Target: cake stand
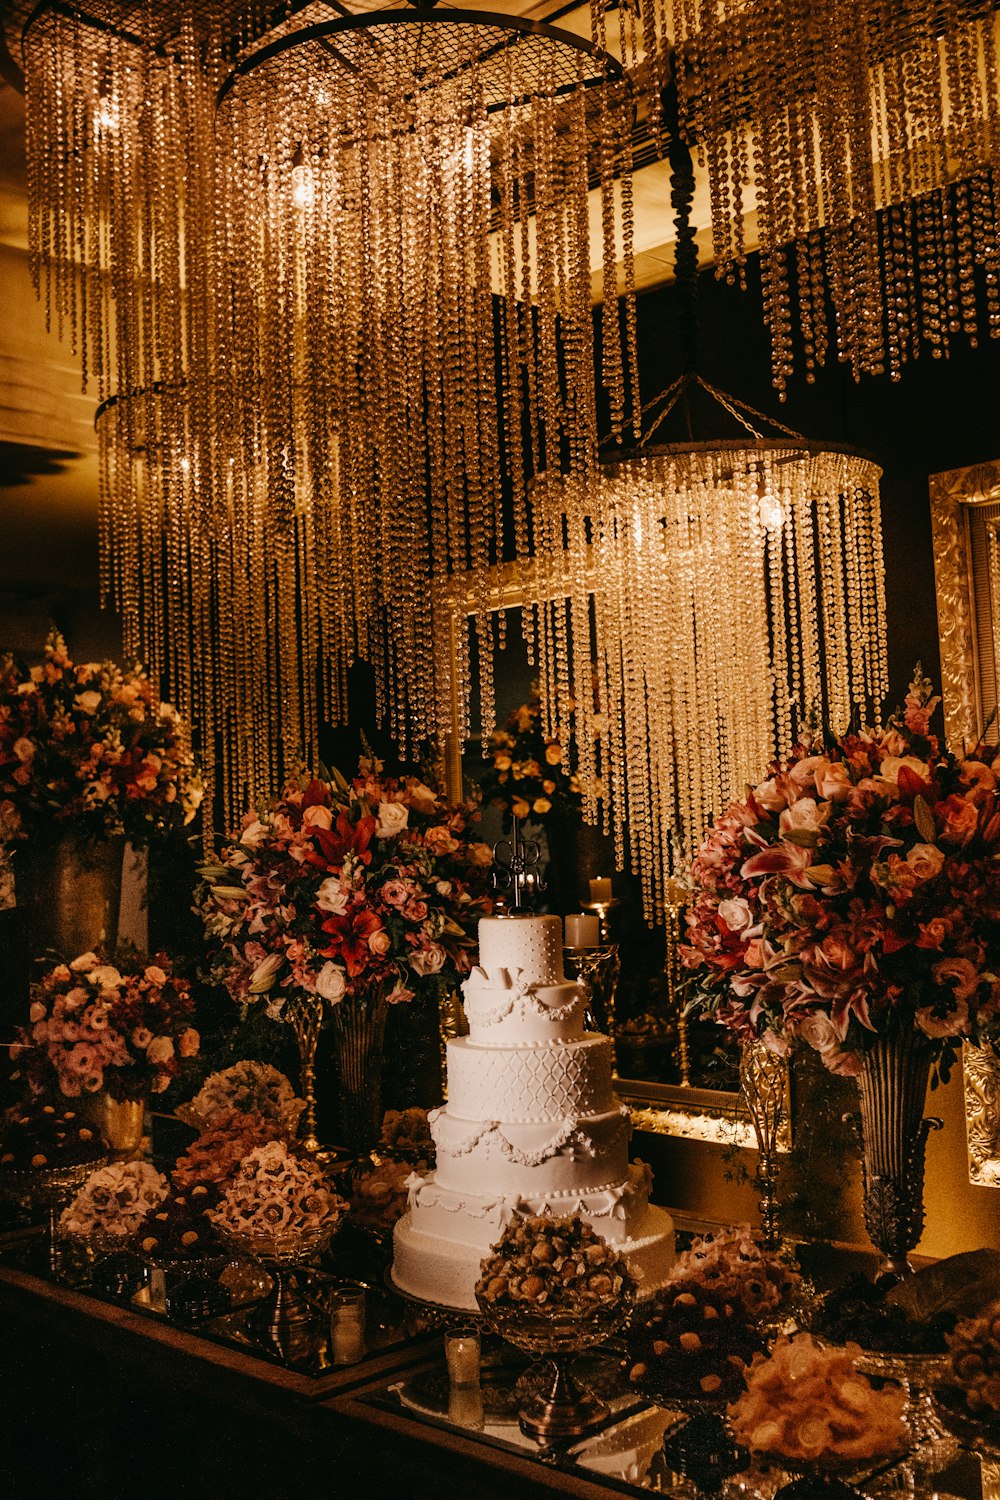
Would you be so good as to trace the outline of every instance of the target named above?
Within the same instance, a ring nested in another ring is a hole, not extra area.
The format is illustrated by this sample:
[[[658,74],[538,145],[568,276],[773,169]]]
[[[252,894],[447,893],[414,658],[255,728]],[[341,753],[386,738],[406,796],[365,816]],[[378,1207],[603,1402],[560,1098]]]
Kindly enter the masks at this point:
[[[38,1167],[4,1167],[0,1172],[0,1195],[14,1202],[29,1201],[33,1206],[47,1210],[47,1251],[48,1271],[54,1276],[58,1275],[59,1267],[57,1212],[74,1195],[93,1172],[105,1164],[107,1157],[102,1155],[79,1163]]]
[[[613,1303],[603,1304],[580,1315],[561,1310],[549,1312],[515,1306],[497,1307],[480,1299],[480,1306],[488,1326],[516,1348],[546,1358],[551,1367],[549,1379],[518,1410],[519,1425],[523,1433],[536,1441],[545,1456],[555,1456],[607,1420],[611,1413],[608,1404],[575,1380],[571,1366],[575,1355],[608,1339],[623,1325],[631,1310],[632,1296],[623,1296]]]
[[[1000,1459],[1000,1412],[992,1418],[970,1412],[966,1404],[963,1392],[957,1387],[943,1383],[934,1388],[932,1393],[935,1410],[945,1428],[966,1447],[992,1462]]]
[[[314,1227],[293,1229],[271,1234],[238,1231],[220,1224],[216,1226],[221,1241],[236,1254],[257,1262],[268,1272],[272,1283],[271,1290],[251,1313],[250,1326],[261,1345],[284,1361],[313,1351],[318,1310],[299,1285],[297,1273],[329,1246],[340,1221]]]
[[[642,1396],[664,1410],[679,1413],[682,1419],[666,1431],[662,1447],[664,1458],[671,1469],[693,1483],[699,1491],[709,1494],[717,1492],[730,1477],[746,1468],[749,1461],[749,1452],[734,1440],[725,1418],[728,1397],[674,1395],[640,1384],[637,1388]]]
[[[453,1328],[464,1327],[484,1328],[488,1320],[478,1308],[460,1308],[423,1299],[403,1288],[394,1280],[391,1263],[384,1273],[384,1283],[389,1290],[421,1316],[427,1332],[446,1332]]]

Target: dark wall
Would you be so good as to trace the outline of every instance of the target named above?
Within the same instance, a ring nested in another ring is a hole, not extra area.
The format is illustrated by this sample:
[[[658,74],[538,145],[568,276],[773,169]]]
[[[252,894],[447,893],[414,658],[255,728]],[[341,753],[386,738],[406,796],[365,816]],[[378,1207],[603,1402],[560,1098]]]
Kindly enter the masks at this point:
[[[949,359],[933,359],[928,351],[895,384],[886,377],[866,377],[856,384],[847,368],[834,363],[819,372],[812,386],[798,368],[783,404],[771,386],[769,341],[762,321],[762,302],[755,262],[751,263],[746,292],[716,280],[710,269],[699,276],[699,373],[712,383],[812,439],[843,442],[869,451],[883,467],[882,495],[886,561],[887,615],[891,702],[901,700],[918,657],[936,683],[940,678],[927,478],[937,471],[1000,458],[1000,340],[986,340],[975,350],[962,341]],[[671,286],[641,295],[638,310],[639,363],[643,402],[647,402],[676,377],[682,366],[676,323],[676,288]],[[696,438],[737,434],[695,430]]]

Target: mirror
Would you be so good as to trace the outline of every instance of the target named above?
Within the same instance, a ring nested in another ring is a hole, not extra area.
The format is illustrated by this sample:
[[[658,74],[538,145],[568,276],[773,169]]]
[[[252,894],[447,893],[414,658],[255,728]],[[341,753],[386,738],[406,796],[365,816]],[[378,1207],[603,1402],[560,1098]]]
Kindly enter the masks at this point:
[[[616,1006],[617,1093],[632,1105],[637,1128],[695,1139],[750,1146],[756,1144],[739,1086],[739,1049],[729,1034],[716,1024],[684,1024],[666,970],[667,944],[665,931],[648,929],[643,919],[638,884],[627,872],[617,871],[613,840],[597,829],[576,827],[553,812],[528,820],[524,833],[539,843],[547,881],[546,906],[562,915],[581,910],[592,896],[591,881],[612,879],[615,900],[610,916],[611,937],[619,944],[622,963]],[[494,752],[483,755],[480,709],[474,690],[468,709],[470,733],[463,750],[457,684],[458,651],[468,649],[472,666],[470,681],[476,682],[477,639],[471,584],[453,579],[444,603],[453,722],[446,750],[447,789],[451,800],[459,800],[466,785],[496,776]],[[531,699],[533,673],[520,628],[520,584],[510,568],[496,571],[489,595],[494,615],[506,611],[506,647],[495,656],[497,720],[503,730],[509,715]],[[492,844],[505,833],[503,808],[485,806],[480,837]],[[788,1149],[787,1119],[781,1144]],[[501,755],[513,747],[496,747]]]
[[[997,717],[1000,677],[1000,460],[931,475],[930,497],[945,734],[949,747],[958,753],[982,740],[1000,750]],[[993,1053],[967,1046],[963,1055],[965,1105],[970,1181],[979,1186],[1000,1187],[1000,1062]]]

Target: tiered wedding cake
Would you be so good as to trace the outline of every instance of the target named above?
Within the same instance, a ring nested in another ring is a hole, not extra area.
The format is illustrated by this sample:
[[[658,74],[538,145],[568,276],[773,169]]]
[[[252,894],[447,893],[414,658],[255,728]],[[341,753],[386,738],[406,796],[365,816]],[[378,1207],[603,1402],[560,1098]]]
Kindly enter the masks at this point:
[[[463,986],[470,1035],[448,1042],[448,1104],[429,1116],[438,1158],[435,1173],[410,1179],[409,1210],[396,1226],[393,1278],[402,1290],[427,1301],[471,1310],[480,1262],[515,1212],[578,1214],[626,1256],[644,1297],[664,1281],[673,1259],[673,1224],[667,1212],[649,1204],[651,1173],[644,1163],[628,1163],[629,1111],[612,1093],[610,1041],[584,1031],[586,987],[565,979],[562,960],[562,925],[558,916],[517,916],[482,919],[479,929],[480,963]]]

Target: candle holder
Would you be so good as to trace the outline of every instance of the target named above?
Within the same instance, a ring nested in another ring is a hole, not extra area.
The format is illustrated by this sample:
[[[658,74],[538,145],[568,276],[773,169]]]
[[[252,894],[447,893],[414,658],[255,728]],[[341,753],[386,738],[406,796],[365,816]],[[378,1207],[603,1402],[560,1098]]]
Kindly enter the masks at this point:
[[[493,862],[492,881],[498,900],[504,904],[508,915],[532,915],[527,898],[532,899],[547,888],[541,872],[541,850],[539,842],[522,838],[520,821],[515,815],[512,819],[512,832],[509,838],[499,840],[493,847]]]
[[[473,1326],[463,1326],[446,1331],[444,1337],[444,1350],[450,1385],[454,1387],[479,1387],[481,1364],[481,1348],[479,1331]]]
[[[613,1070],[618,1071],[615,1047],[616,1029],[615,999],[621,967],[619,947],[612,942],[593,947],[566,947],[563,951],[567,976],[587,985],[590,991],[587,1009],[587,1027],[606,1035],[611,1041]]]
[[[365,1336],[366,1292],[362,1286],[338,1288],[332,1295],[330,1307],[330,1347],[332,1360],[335,1365],[340,1365],[356,1363],[363,1359],[366,1348]]]

